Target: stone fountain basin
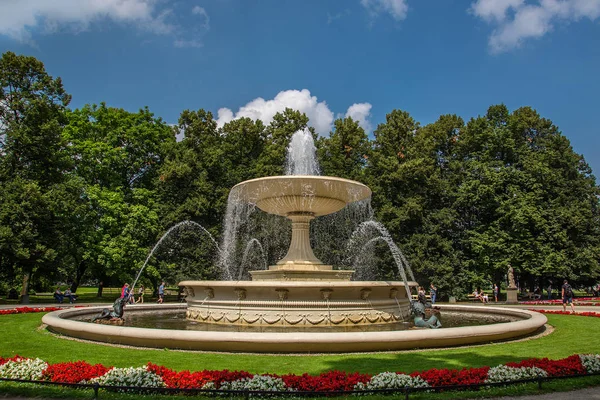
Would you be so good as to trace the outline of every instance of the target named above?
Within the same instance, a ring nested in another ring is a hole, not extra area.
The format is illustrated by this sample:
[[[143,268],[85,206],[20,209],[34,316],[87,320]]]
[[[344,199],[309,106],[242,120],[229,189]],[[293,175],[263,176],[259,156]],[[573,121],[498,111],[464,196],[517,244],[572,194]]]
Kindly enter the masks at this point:
[[[358,182],[336,177],[300,175],[293,175],[289,176],[278,176],[258,178],[243,182],[233,187],[229,196],[238,200],[254,204],[262,210],[268,213],[284,216],[293,213],[304,212],[309,213],[316,217],[333,213],[340,210],[350,203],[369,198],[372,192],[366,185]]]
[[[372,332],[339,332],[335,333],[299,332],[276,333],[240,332],[167,330],[93,324],[70,319],[77,317],[91,317],[101,311],[102,307],[66,309],[45,314],[42,321],[51,331],[72,337],[105,343],[146,347],[212,351],[254,352],[259,353],[323,353],[385,351],[426,348],[433,348],[479,344],[518,338],[537,332],[546,324],[547,318],[542,314],[526,310],[496,307],[478,306],[440,305],[441,311],[461,311],[473,313],[495,313],[513,316],[523,319],[513,322],[465,327],[434,329],[419,329],[400,331]],[[160,310],[185,309],[187,304],[165,305],[128,305],[125,312]]]

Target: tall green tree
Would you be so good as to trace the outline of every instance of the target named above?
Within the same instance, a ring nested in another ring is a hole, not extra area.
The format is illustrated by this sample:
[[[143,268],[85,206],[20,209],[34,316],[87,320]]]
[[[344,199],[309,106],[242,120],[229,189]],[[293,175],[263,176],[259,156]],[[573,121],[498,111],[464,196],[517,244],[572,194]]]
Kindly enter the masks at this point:
[[[59,77],[55,79],[47,73],[42,62],[34,58],[5,52],[0,59],[0,191],[3,195],[0,225],[3,229],[3,236],[0,240],[0,248],[3,252],[2,259],[2,266],[20,271],[23,277],[22,293],[27,295],[32,275],[38,268],[49,265],[56,255],[53,227],[59,229],[60,223],[55,216],[47,197],[54,190],[58,190],[65,177],[64,173],[70,168],[70,160],[65,150],[66,144],[61,135],[62,128],[66,122],[65,111],[71,97],[65,91]],[[15,220],[14,215],[23,215],[24,220]],[[22,197],[26,192],[31,196],[30,201]]]
[[[69,154],[76,164],[72,174],[81,185],[77,201],[77,212],[71,215],[70,226],[73,238],[65,248],[65,254],[76,266],[73,278],[75,289],[89,267],[99,281],[111,277],[120,281],[130,280],[140,268],[149,250],[159,234],[159,207],[156,190],[159,170],[164,160],[167,147],[176,141],[173,129],[145,108],[134,113],[102,104],[88,105],[68,113],[68,123],[62,134],[69,144]]]
[[[334,129],[330,134],[328,138],[320,137],[317,142],[319,160],[324,175],[341,177],[359,181],[364,181],[365,170],[371,149],[371,145],[367,135],[362,127],[350,117],[342,119],[337,119],[334,123]]]

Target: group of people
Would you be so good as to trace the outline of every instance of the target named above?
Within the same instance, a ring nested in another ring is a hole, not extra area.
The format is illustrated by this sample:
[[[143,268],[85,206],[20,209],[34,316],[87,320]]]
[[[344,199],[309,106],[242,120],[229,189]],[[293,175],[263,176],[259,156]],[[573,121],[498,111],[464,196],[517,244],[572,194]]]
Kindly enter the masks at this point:
[[[487,294],[479,288],[476,288],[472,294],[476,297],[475,298],[479,300],[483,303],[487,303],[489,302],[489,298]]]
[[[475,299],[479,300],[483,303],[487,303],[490,301],[489,296],[489,295],[482,290],[478,287],[478,288],[474,290],[473,295]],[[499,288],[497,284],[494,284],[492,288],[492,295],[494,299],[495,302],[498,302],[499,292]]]
[[[65,289],[64,294],[61,290],[59,285],[54,293],[54,296],[55,300],[59,303],[63,302],[65,298],[68,298],[70,303],[73,304],[77,299],[75,293],[74,295],[70,289],[70,288]]]
[[[427,301],[425,289],[421,286],[419,286],[417,294],[417,300],[420,302],[425,305]],[[437,295],[437,289],[433,283],[430,284],[429,293],[432,306],[433,305],[435,304]]]
[[[125,298],[128,304],[140,303],[144,303],[144,293],[145,289],[143,285],[140,285],[138,289],[138,297],[136,301],[133,289],[134,288],[130,288],[128,283],[125,283],[121,291],[121,298]]]
[[[133,291],[130,287],[128,283],[125,283],[121,291],[121,298],[125,298],[129,304],[140,303],[144,303],[144,293],[145,289],[143,285],[140,285],[137,291],[138,297],[136,301]],[[164,302],[165,286],[164,280],[160,285],[158,289],[158,298],[157,303],[161,304]]]

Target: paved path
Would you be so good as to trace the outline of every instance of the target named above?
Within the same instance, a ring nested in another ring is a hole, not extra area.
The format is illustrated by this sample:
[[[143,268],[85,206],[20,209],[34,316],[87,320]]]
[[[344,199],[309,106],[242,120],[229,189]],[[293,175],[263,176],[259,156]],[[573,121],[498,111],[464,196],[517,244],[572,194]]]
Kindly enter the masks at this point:
[[[600,399],[600,386],[572,391],[564,392],[557,392],[537,395],[515,396],[507,396],[482,399],[483,400],[554,400],[591,400]],[[458,395],[456,398],[461,399]]]

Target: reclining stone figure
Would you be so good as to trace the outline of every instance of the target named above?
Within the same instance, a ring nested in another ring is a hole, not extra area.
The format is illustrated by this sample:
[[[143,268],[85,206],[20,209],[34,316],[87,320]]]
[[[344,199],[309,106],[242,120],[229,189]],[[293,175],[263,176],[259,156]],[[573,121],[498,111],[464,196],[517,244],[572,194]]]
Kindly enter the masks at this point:
[[[98,320],[122,320],[123,318],[124,310],[127,300],[126,298],[119,298],[114,302],[112,310],[105,308],[97,315],[92,319],[92,322],[96,322]]]
[[[425,318],[425,305],[417,301],[411,301],[410,309],[411,313],[414,317],[414,322],[415,326],[420,327],[424,327],[428,328],[435,329],[442,327],[442,325],[438,318],[436,314],[440,315],[439,314],[439,309],[437,308],[432,309],[432,314],[429,318]]]

